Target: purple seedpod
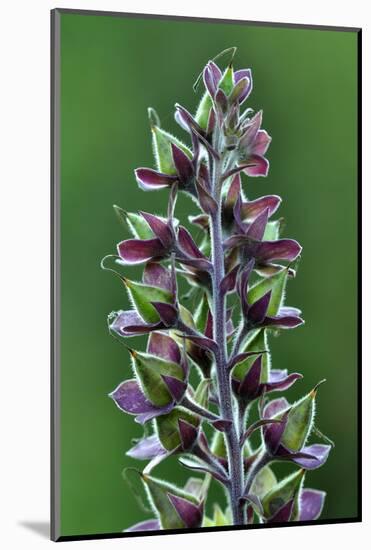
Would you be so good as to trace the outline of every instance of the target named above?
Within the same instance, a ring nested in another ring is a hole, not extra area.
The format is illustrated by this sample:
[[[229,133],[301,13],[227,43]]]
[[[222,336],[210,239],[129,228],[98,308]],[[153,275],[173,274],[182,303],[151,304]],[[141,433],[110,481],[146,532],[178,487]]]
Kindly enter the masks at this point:
[[[123,382],[112,392],[109,395],[113,400],[119,409],[120,409],[127,413],[137,416],[136,420],[140,423],[144,423],[150,419],[163,414],[167,414],[173,408],[174,404],[170,404],[163,407],[157,407],[150,402],[144,395],[139,386],[136,380],[128,380]]]
[[[228,190],[225,201],[225,206],[228,207],[226,208],[233,207],[241,193],[241,178],[240,174],[236,174],[233,178]]]
[[[259,395],[261,374],[262,368],[262,357],[260,354],[254,362],[239,385],[238,394],[244,399],[248,401],[255,399]]]
[[[235,290],[237,279],[238,274],[240,267],[239,265],[236,265],[223,279],[220,284],[220,291],[222,295],[226,295],[227,293],[232,292]]]
[[[161,444],[156,434],[151,436],[145,437],[138,441],[131,449],[126,452],[126,455],[139,460],[150,460],[160,455],[167,453]]]
[[[236,228],[240,233],[244,235],[248,227],[243,221],[241,217],[241,213],[242,199],[240,194],[239,193],[235,202],[233,209],[233,220],[235,223]]]
[[[165,328],[162,322],[151,324],[145,323],[135,310],[128,311],[120,311],[113,322],[110,325],[110,329],[115,332],[119,336],[130,337],[138,335],[146,334],[156,330],[160,330],[161,328]]]
[[[198,182],[196,182],[196,188],[199,201],[201,207],[204,212],[210,215],[214,215],[217,210],[217,204],[215,200],[203,186]]]
[[[322,511],[326,495],[326,492],[310,489],[304,489],[301,494],[300,501],[300,521],[312,521],[318,519]]]
[[[268,195],[255,200],[242,203],[240,215],[242,220],[246,221],[253,220],[266,209],[268,209],[269,217],[273,215],[277,210],[281,204],[282,200],[279,196],[273,195]]]
[[[274,260],[282,260],[293,261],[300,255],[302,248],[298,242],[294,240],[290,239],[280,239],[276,241],[265,241],[260,244],[258,251],[258,259],[260,263],[268,262]]]
[[[171,276],[170,271],[159,263],[155,262],[148,262],[145,267],[143,273],[143,281],[146,285],[159,287],[170,292],[172,291]]]
[[[212,422],[212,426],[216,429],[221,432],[227,432],[231,429],[232,423],[232,421],[228,420],[217,420]]]
[[[263,238],[266,227],[269,217],[269,209],[267,208],[261,212],[250,225],[246,233],[249,238],[261,241]]]
[[[165,249],[168,249],[171,245],[173,241],[173,235],[168,223],[167,223],[162,220],[157,216],[141,211],[140,213],[142,217],[146,220],[151,229],[157,238],[159,238],[161,242]]]
[[[224,114],[227,112],[228,106],[228,99],[223,90],[219,89],[218,90],[217,92],[216,92],[214,100],[216,105],[220,110],[220,112]]]
[[[206,65],[203,73],[203,78],[205,86],[211,97],[214,98],[220,77],[218,79],[217,75],[210,66],[211,65]]]
[[[192,237],[188,231],[182,226],[180,226],[178,232],[178,244],[182,252],[188,256],[192,258],[201,259],[206,259],[194,241]]]
[[[165,326],[167,328],[175,327],[177,323],[178,317],[178,309],[174,305],[162,302],[150,302],[156,310],[159,315],[162,322]]]
[[[254,153],[259,156],[263,157],[263,156],[266,152],[270,144],[271,140],[271,138],[268,133],[264,130],[259,130],[257,133],[254,144]]]
[[[174,507],[180,518],[184,523],[187,528],[196,528],[201,527],[202,522],[203,518],[203,513],[204,505],[203,501],[198,505],[197,505],[182,497],[177,496],[169,492],[168,491],[167,495],[170,501]]]
[[[244,132],[241,138],[241,145],[246,147],[250,147],[255,141],[257,134],[260,129],[262,122],[263,115],[263,111],[259,110],[250,120],[246,121],[243,125]]]
[[[148,341],[147,352],[162,358],[168,361],[175,363],[180,364],[181,360],[181,355],[178,344],[169,336],[163,333],[159,332],[152,332],[150,336]]]
[[[135,170],[135,174],[138,184],[142,189],[146,191],[151,190],[155,190],[172,186],[177,180],[177,177],[159,172],[149,168],[139,168]]]
[[[195,426],[180,418],[179,417],[178,422],[179,433],[181,441],[181,446],[183,451],[190,451],[195,443],[198,437],[198,430]]]
[[[174,377],[165,375],[161,375],[161,377],[165,383],[171,395],[175,401],[179,403],[182,400],[187,389],[187,383],[184,382]]]
[[[227,339],[231,339],[229,338],[234,334],[236,329],[235,328],[233,322],[233,318],[232,316],[233,312],[233,308],[228,308],[226,312],[226,335]]]
[[[176,117],[176,121],[185,129],[191,133],[193,129],[198,134],[202,136],[205,136],[205,132],[198,124],[189,112],[185,108],[178,104],[175,104],[176,112],[179,114]]]
[[[278,510],[274,515],[269,518],[267,522],[270,523],[284,523],[289,522],[292,514],[295,500],[291,499]]]
[[[269,375],[269,379],[267,383],[263,384],[265,393],[276,391],[282,391],[287,389],[293,385],[296,381],[304,377],[299,373],[293,373],[288,376],[286,371],[271,370]]]
[[[301,456],[291,456],[291,460],[303,468],[307,470],[311,470],[316,469],[322,466],[327,460],[331,447],[330,445],[317,444],[313,444],[302,449],[302,453],[308,455],[307,457]]]
[[[159,520],[155,519],[148,519],[150,520],[145,520],[140,522],[125,530],[125,532],[133,532],[152,531],[158,531],[162,528],[161,527]]]
[[[189,216],[189,218],[188,218],[190,222],[191,223],[205,230],[208,230],[209,226],[209,216],[204,214],[199,214],[201,215],[193,216]]]
[[[278,398],[268,402],[265,406],[263,410],[263,418],[267,419],[271,418],[288,409],[290,405],[286,399],[282,397],[283,398]]]
[[[282,437],[287,423],[287,419],[289,411],[286,411],[283,415],[280,423],[275,423],[267,425],[263,427],[263,435],[266,447],[271,456],[275,455],[279,447],[280,443]]]
[[[218,344],[213,340],[209,338],[201,336],[195,335],[184,335],[186,339],[190,340],[191,341],[202,348],[215,354],[217,353],[218,349]]]
[[[209,61],[208,65],[213,74],[213,77],[217,85],[218,85],[222,77],[222,73],[220,69],[217,64],[213,61]]]
[[[254,325],[258,325],[262,323],[266,317],[266,314],[269,306],[272,290],[270,290],[260,298],[249,307],[247,316],[249,321]]]
[[[281,308],[278,313],[275,317],[265,317],[264,321],[262,322],[262,326],[271,327],[275,327],[284,329],[288,329],[297,327],[304,323],[303,319],[296,313],[294,313],[291,311],[287,311],[287,308]]]
[[[243,70],[239,70],[234,73],[234,80],[236,84],[243,78],[247,78],[249,82],[249,84],[247,88],[244,93],[240,96],[239,101],[241,105],[247,98],[250,94],[252,90],[253,84],[251,69],[241,69]]]
[[[204,188],[210,193],[211,189],[210,173],[206,164],[201,163],[199,167],[198,176],[198,178],[201,182]]]
[[[171,146],[173,159],[180,181],[186,184],[188,181],[194,174],[192,163],[186,154],[179,147],[172,143]]]
[[[154,258],[163,258],[166,254],[166,250],[158,237],[153,239],[144,240],[134,239],[129,239],[121,242],[117,245],[118,253],[122,261],[126,264],[138,264],[143,263]]]
[[[204,334],[207,338],[212,339],[213,339],[213,318],[212,314],[210,310],[208,310],[205,327]]]
[[[241,304],[242,312],[245,318],[248,316],[249,306],[247,302],[247,294],[248,286],[250,275],[254,267],[255,262],[252,258],[240,271],[238,276],[237,283],[237,291]]]
[[[252,177],[261,176],[267,176],[269,169],[269,162],[266,158],[256,154],[252,153],[249,157],[249,161],[247,165],[242,169],[246,174]]]

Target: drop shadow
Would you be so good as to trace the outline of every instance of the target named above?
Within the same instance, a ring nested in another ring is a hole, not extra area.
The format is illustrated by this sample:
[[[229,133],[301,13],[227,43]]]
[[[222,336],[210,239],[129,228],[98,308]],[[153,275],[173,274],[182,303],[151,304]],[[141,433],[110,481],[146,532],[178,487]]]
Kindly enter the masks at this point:
[[[40,537],[49,539],[50,537],[50,523],[46,521],[20,521],[19,524],[21,526],[32,531],[40,536]]]

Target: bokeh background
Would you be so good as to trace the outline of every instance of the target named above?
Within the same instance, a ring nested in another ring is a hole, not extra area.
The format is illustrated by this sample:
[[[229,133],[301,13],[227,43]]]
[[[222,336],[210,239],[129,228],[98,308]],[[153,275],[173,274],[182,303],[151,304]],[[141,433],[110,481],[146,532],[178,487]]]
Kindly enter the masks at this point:
[[[249,106],[264,109],[264,126],[273,137],[268,156],[272,166],[268,178],[245,179],[244,188],[250,199],[271,192],[284,198],[279,214],[287,220],[285,236],[297,238],[304,247],[298,277],[288,286],[287,303],[302,308],[306,322],[305,326],[285,333],[272,341],[274,367],[300,371],[306,377],[287,393],[292,400],[307,392],[319,379],[326,378],[318,397],[317,425],[337,443],[325,467],[308,475],[306,484],[329,492],[322,518],[351,518],[357,516],[357,357],[356,274],[357,112],[357,34],[353,32],[288,28],[180,20],[130,18],[62,13],[61,18],[61,386],[61,535],[76,535],[118,532],[145,517],[120,474],[125,466],[141,465],[124,455],[132,438],[140,436],[141,428],[129,417],[119,411],[107,395],[121,380],[130,377],[129,357],[124,347],[107,333],[106,314],[128,306],[125,291],[117,279],[99,268],[101,257],[114,252],[116,243],[128,236],[115,217],[112,207],[115,203],[130,211],[145,210],[165,213],[167,192],[144,193],[139,190],[132,175],[135,167],[153,165],[146,107],[153,106],[159,113],[163,127],[185,139],[173,118],[173,106],[176,100],[194,112],[200,97],[192,91],[192,84],[205,63],[224,48],[238,46],[235,67],[252,67],[254,84]],[[156,472],[181,485],[190,475],[172,460]],[[195,208],[191,200],[181,199],[176,214],[182,219]],[[211,496],[223,504],[223,495],[215,488]],[[132,267],[129,277],[136,278],[140,272]],[[136,349],[144,348],[145,340],[138,339]]]

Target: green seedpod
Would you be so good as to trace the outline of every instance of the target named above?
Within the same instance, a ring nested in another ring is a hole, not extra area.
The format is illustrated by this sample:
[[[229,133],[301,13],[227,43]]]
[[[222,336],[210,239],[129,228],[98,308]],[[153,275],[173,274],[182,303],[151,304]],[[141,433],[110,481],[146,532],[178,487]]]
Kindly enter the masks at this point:
[[[168,493],[183,498],[196,505],[199,505],[197,498],[172,484],[145,474],[141,474],[142,481],[146,489],[149,500],[154,512],[160,521],[162,529],[177,529],[186,527],[184,523],[181,519],[173,505],[169,499]]]
[[[194,319],[195,325],[198,331],[203,333],[205,329],[206,324],[209,311],[209,305],[206,293],[203,293],[201,300],[199,301],[194,314]]]
[[[315,398],[318,386],[292,406],[289,412],[285,430],[281,440],[281,443],[291,451],[299,451],[305,443],[310,433],[313,426],[315,411]]]
[[[184,381],[184,373],[182,367],[177,364],[147,353],[129,350],[132,357],[134,370],[144,394],[155,406],[162,407],[168,405],[173,399],[167,385],[163,380],[161,375],[169,376]]]
[[[279,220],[269,221],[266,226],[262,241],[263,240],[274,241],[278,239],[279,239],[281,230],[281,224],[282,220],[281,219]]]
[[[121,223],[127,227],[134,238],[141,239],[152,239],[154,235],[148,224],[143,217],[135,213],[125,211],[120,206],[114,205],[113,207],[118,218]]]
[[[195,116],[196,121],[203,130],[207,129],[208,122],[210,111],[213,105],[212,99],[207,90],[203,96],[198,106]]]
[[[151,286],[124,278],[123,281],[126,287],[130,299],[133,305],[143,320],[149,323],[155,323],[159,321],[160,317],[151,302],[157,302],[172,303],[173,299],[172,294],[167,290],[155,286]]]
[[[255,478],[250,491],[253,495],[257,496],[261,501],[268,493],[268,492],[272,490],[275,485],[277,485],[277,480],[275,475],[272,469],[267,465],[259,472]]]
[[[265,351],[262,355],[262,360],[261,383],[264,383],[268,381],[270,362],[270,358],[267,334],[267,329],[258,329],[252,332],[246,342],[244,352],[250,352]],[[245,376],[258,356],[252,356],[239,363],[237,363],[233,370],[232,375],[235,378],[242,381]]]
[[[210,257],[211,255],[211,242],[209,234],[205,234],[201,242],[199,247],[201,251],[206,257]]]
[[[225,442],[224,434],[223,433],[219,431],[215,431],[210,447],[212,452],[213,453],[217,456],[221,458],[227,458],[227,450]]]
[[[213,522],[213,526],[223,526],[230,525],[230,520],[226,514],[222,510],[219,505],[219,504],[215,503],[214,504],[213,509],[214,507]]]
[[[208,379],[205,378],[200,381],[194,394],[193,399],[197,404],[207,409],[209,397],[209,388],[212,380]]]
[[[232,91],[234,87],[234,73],[233,68],[230,64],[226,69],[219,83],[219,87],[228,97]]]
[[[250,305],[254,303],[269,291],[271,291],[271,295],[267,312],[267,316],[275,316],[284,302],[286,285],[288,274],[288,268],[284,268],[270,277],[261,279],[261,280],[249,289],[247,296],[247,300]]]
[[[151,127],[152,133],[153,150],[156,161],[157,168],[160,172],[171,175],[175,175],[177,172],[173,159],[171,145],[173,144],[180,148],[191,160],[192,156],[192,153],[190,149],[176,137],[155,125]]]
[[[269,518],[276,514],[280,508],[289,502],[290,500],[295,499],[294,510],[296,502],[299,498],[300,491],[304,481],[305,474],[305,470],[300,469],[282,480],[269,491],[264,497],[262,501],[263,510],[264,510],[265,517]]]
[[[178,421],[182,420],[196,427],[199,425],[199,418],[184,408],[179,406],[173,409],[170,413],[157,417],[154,422],[157,435],[163,447],[168,451],[172,451],[181,445],[181,440]]]
[[[194,319],[190,311],[186,308],[183,305],[179,304],[179,314],[181,319],[187,326],[192,328],[196,328],[195,325]]]

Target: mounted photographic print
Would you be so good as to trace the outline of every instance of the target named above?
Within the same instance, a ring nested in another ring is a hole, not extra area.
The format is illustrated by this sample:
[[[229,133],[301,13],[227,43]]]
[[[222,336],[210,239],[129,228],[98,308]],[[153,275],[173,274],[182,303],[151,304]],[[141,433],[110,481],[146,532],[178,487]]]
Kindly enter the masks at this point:
[[[52,18],[52,539],[67,540],[360,521],[360,419],[359,308],[360,94],[360,29],[56,9]]]

